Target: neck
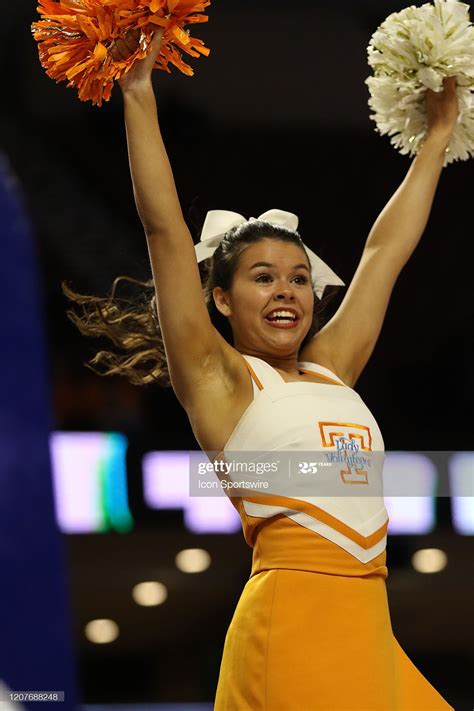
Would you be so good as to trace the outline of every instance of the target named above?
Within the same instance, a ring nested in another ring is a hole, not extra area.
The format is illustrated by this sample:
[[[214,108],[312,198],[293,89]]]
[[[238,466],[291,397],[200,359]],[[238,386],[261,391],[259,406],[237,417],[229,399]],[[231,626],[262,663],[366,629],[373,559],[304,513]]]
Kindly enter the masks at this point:
[[[244,348],[237,345],[234,347],[242,354],[256,357],[265,361],[274,368],[284,371],[289,374],[299,374],[298,363],[298,354],[294,353],[286,355],[270,354],[267,352],[260,351],[250,348]]]

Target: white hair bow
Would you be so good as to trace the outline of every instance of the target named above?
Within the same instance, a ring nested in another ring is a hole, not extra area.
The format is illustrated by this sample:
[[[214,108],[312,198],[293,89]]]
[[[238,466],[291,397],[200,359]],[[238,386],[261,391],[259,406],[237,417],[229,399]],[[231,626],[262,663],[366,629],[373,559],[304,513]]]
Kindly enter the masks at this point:
[[[258,220],[267,222],[293,230],[297,229],[299,220],[296,214],[276,209],[272,209],[264,213],[257,218],[252,217],[248,220],[240,214],[225,210],[212,210],[207,213],[199,243],[195,247],[197,261],[200,262],[212,256],[228,231],[232,228],[241,224]],[[326,285],[344,285],[343,281],[310,249],[304,244],[311,266],[313,287],[318,299],[322,297]]]

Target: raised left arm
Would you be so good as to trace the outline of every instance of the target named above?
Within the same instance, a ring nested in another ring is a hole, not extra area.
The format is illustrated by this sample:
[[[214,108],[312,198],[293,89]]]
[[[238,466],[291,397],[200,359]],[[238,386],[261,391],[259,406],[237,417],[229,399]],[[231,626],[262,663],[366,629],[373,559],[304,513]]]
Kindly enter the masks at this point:
[[[407,175],[376,221],[369,235],[359,264],[346,295],[335,315],[314,337],[300,354],[300,360],[318,362],[332,368],[351,387],[357,380],[372,353],[380,333],[392,290],[398,277],[420,240],[426,226],[444,162],[445,153],[457,120],[458,106],[456,91],[456,79],[453,77],[444,81],[444,91],[437,93],[427,90],[426,102],[428,121],[427,137],[422,148],[412,163]]]

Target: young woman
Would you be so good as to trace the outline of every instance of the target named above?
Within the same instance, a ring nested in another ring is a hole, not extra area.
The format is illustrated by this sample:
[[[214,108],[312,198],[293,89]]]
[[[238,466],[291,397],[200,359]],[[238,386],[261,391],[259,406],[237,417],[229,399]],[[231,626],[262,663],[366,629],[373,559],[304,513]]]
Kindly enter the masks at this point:
[[[107,334],[126,350],[123,356],[100,353],[94,361],[111,373],[123,373],[136,382],[169,379],[203,450],[225,454],[232,451],[336,451],[342,443],[356,444],[359,452],[383,451],[383,440],[375,420],[353,388],[374,349],[395,281],[418,243],[426,225],[447,148],[458,114],[455,77],[445,81],[444,92],[427,94],[428,134],[404,181],[377,220],[367,240],[357,271],[338,311],[322,329],[317,330],[318,279],[326,268],[304,247],[291,214],[273,211],[251,222],[232,213],[208,215],[207,229],[210,234],[198,249],[198,256],[210,256],[204,292],[193,241],[184,220],[158,122],[151,72],[162,38],[157,32],[150,55],[121,80],[131,171],[137,207],[147,237],[155,295],[141,308],[122,308],[118,300],[72,297],[86,306],[86,315],[74,318],[84,333]],[[354,494],[333,500],[275,494],[232,498],[241,515],[244,535],[253,549],[253,567],[227,633],[215,704],[216,711],[446,711],[451,708],[414,666],[393,636],[385,589],[387,516],[382,498],[366,494],[380,482],[381,471],[359,472],[349,468],[337,475],[340,488],[356,483],[366,487],[360,499]],[[132,34],[114,44],[114,55],[127,57],[136,49],[138,38]],[[214,222],[223,219],[229,228],[223,235]],[[330,283],[338,283],[326,267]]]

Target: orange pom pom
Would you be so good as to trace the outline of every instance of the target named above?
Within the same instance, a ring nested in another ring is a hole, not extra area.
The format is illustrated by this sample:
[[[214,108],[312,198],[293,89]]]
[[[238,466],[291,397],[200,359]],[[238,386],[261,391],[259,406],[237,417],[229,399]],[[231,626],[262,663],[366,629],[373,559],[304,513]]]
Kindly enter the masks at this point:
[[[37,10],[43,19],[32,24],[33,36],[38,42],[40,60],[48,76],[58,81],[68,81],[68,87],[76,88],[80,99],[101,106],[102,102],[110,99],[114,81],[122,76],[137,61],[147,55],[155,27],[165,27],[160,54],[155,64],[155,68],[170,72],[169,63],[190,77],[194,73],[191,67],[182,60],[182,51],[193,57],[210,54],[202,40],[194,38],[184,29],[187,25],[205,22],[209,19],[203,12],[211,0],[40,0]],[[140,47],[128,60],[114,60],[108,50],[114,40],[137,28],[141,30]]]

